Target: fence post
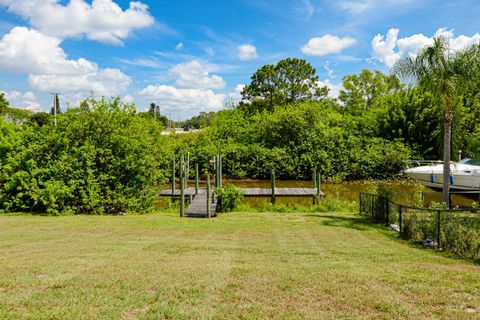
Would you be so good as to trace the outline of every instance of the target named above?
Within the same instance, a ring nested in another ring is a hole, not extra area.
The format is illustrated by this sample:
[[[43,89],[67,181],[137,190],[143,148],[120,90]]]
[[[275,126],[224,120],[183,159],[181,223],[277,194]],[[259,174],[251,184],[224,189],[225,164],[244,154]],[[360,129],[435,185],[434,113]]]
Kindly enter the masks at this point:
[[[439,210],[437,210],[437,248],[440,249],[441,247],[441,211]]]
[[[385,225],[388,226],[389,226],[389,212],[390,214],[389,210],[390,206],[389,203],[389,199],[386,197],[384,197],[385,205]]]
[[[210,175],[208,172],[206,177],[207,179],[206,191],[207,197],[207,217],[210,218],[211,218],[211,212],[210,195]]]
[[[400,205],[398,205],[398,209],[399,221],[399,232],[401,236],[403,228],[402,226],[402,222],[403,216],[402,218],[403,213],[402,206]]]
[[[271,202],[274,206],[275,202],[276,195],[275,192],[276,185],[275,187],[275,173],[273,169],[271,171],[271,185],[272,191]]]
[[[362,214],[363,212],[362,208],[363,200],[363,194],[361,191],[360,195],[359,204],[359,213]]]

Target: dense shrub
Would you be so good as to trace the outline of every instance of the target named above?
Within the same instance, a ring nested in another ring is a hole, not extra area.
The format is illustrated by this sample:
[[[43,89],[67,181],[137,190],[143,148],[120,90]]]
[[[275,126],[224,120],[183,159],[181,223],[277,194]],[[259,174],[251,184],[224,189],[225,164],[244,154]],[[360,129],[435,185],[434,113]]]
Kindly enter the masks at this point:
[[[163,168],[168,167],[169,159],[165,156],[170,153],[162,139],[161,133],[162,127],[152,120],[136,116],[134,107],[122,104],[117,100],[110,101],[96,101],[91,99],[83,103],[80,108],[71,108],[65,114],[59,115],[57,127],[49,122],[40,127],[36,125],[23,125],[20,129],[1,121],[2,137],[0,143],[2,158],[0,165],[0,209],[12,211],[29,211],[46,212],[50,214],[69,213],[115,213],[129,211],[143,211],[151,208],[158,192],[158,186],[164,181]]]
[[[243,192],[238,188],[232,185],[227,184],[220,188],[216,188],[214,192],[217,197],[218,195],[219,201],[219,205],[218,212],[229,212],[235,209],[243,198]]]

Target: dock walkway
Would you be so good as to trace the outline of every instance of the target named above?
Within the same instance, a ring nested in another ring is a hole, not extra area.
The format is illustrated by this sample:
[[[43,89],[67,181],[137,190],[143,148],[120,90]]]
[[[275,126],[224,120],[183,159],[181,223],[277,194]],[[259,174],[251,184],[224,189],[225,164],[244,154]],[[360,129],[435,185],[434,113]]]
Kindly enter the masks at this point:
[[[275,193],[273,194],[271,188],[239,188],[243,191],[244,197],[271,197],[276,196],[273,198],[280,197],[312,197],[314,198],[319,194],[322,198],[324,195],[323,191],[318,193],[316,188],[275,188]],[[192,200],[185,212],[185,216],[190,217],[207,217],[207,199],[206,188],[199,188],[197,195],[194,188],[191,187],[184,190],[185,199],[191,198]],[[160,192],[160,196],[170,197],[174,199],[178,199],[182,196],[180,190],[176,190],[173,194],[171,189],[167,189]],[[211,203],[211,216],[214,217],[217,213],[217,202],[215,198]]]

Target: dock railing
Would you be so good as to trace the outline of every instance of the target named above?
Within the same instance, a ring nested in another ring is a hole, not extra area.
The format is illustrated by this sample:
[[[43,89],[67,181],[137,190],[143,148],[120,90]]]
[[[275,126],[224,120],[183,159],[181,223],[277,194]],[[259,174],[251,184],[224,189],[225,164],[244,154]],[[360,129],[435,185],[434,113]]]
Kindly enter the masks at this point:
[[[467,208],[447,209],[440,206],[436,207],[424,208],[399,204],[386,197],[374,194],[364,193],[360,193],[360,213],[369,217],[373,220],[389,226],[398,231],[401,238],[413,240],[417,242],[421,242],[426,246],[449,252],[455,255],[477,261],[480,261],[480,208]]]

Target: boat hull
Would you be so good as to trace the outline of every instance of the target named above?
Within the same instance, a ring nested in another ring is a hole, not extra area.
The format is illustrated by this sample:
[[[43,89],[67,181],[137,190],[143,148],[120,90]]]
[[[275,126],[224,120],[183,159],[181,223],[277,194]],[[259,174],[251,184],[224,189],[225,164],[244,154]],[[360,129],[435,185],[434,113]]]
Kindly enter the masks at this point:
[[[435,189],[443,189],[443,170],[442,166],[423,166],[421,167],[417,167],[405,170],[404,173],[408,176],[416,180],[423,185]],[[465,170],[459,171],[457,167],[451,167],[452,174],[450,178],[450,189],[453,190],[476,191],[480,191],[480,171],[472,170]]]

